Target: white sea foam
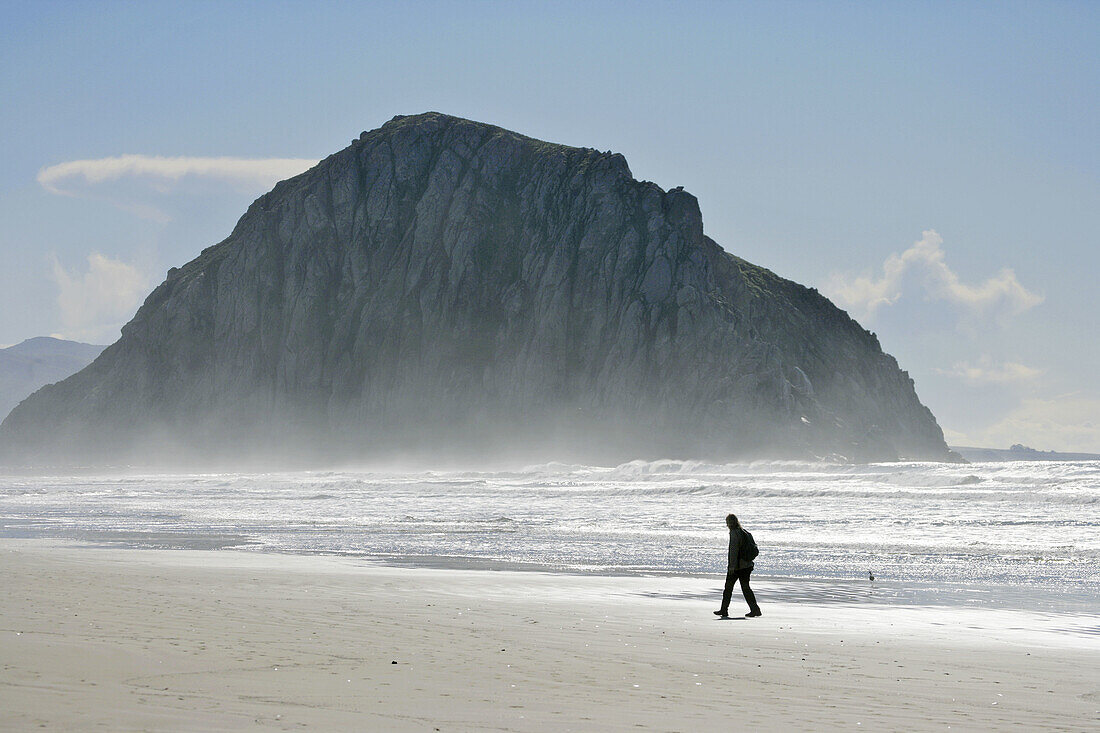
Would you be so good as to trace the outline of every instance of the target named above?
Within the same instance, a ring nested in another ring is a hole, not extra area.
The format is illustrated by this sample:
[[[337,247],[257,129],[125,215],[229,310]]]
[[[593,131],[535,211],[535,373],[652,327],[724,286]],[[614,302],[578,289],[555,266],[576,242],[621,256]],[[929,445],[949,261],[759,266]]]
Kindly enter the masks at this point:
[[[243,542],[256,549],[297,553],[350,553],[431,562],[441,557],[601,572],[709,573],[725,569],[724,514],[736,511],[762,547],[756,571],[774,577],[865,578],[871,568],[881,583],[1003,584],[1041,593],[1096,594],[1100,579],[1100,462],[1000,463],[961,465],[916,463],[853,465],[789,462],[763,462],[719,465],[693,461],[661,460],[604,467],[547,463],[508,472],[337,472],[28,478],[0,476],[0,513],[5,533],[123,540],[138,544],[176,546],[198,536],[215,546]]]

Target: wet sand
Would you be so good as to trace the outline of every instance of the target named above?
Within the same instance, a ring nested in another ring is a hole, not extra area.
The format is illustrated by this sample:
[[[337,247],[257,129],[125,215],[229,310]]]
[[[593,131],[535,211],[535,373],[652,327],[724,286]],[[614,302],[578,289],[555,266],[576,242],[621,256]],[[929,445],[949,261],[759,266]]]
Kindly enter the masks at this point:
[[[1100,723],[1100,643],[1095,616],[1057,616],[966,608],[819,603],[810,598],[775,597],[781,586],[756,582],[765,617],[720,621],[713,616],[718,579],[579,576],[530,572],[388,567],[347,558],[287,556],[231,551],[105,549],[11,538],[0,542],[0,728],[7,730],[237,730],[259,727],[275,729],[422,731],[767,730],[1095,730]]]

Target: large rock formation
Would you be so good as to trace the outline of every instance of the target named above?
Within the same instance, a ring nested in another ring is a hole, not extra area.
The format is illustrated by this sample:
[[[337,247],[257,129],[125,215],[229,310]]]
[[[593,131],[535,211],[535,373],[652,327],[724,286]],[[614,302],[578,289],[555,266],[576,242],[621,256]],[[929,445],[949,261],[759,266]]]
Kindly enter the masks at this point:
[[[871,335],[821,295],[729,254],[704,235],[698,201],[689,193],[634,180],[622,155],[541,142],[500,128],[434,113],[396,118],[253,202],[228,238],[167,275],[113,344],[85,370],[28,398],[0,425],[0,443],[14,462],[71,455],[83,460],[139,460],[168,447],[207,455],[242,456],[265,450],[306,459],[467,452],[486,460],[510,451],[527,458],[603,460],[674,456],[710,458],[844,456],[853,459],[950,458],[939,426],[915,394],[912,381]]]

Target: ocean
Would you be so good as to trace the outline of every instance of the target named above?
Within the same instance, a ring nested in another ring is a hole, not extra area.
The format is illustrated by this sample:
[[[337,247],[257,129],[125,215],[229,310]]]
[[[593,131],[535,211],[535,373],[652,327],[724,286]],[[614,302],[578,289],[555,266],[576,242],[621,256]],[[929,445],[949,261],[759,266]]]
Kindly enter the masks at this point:
[[[725,514],[735,512],[761,548],[754,575],[788,587],[816,588],[824,597],[871,593],[893,600],[1018,606],[1053,611],[1100,611],[1100,462],[1019,462],[970,464],[900,463],[857,465],[775,462],[720,465],[664,459],[609,467],[549,464],[508,471],[352,471],[36,477],[0,475],[0,533],[9,537],[43,537],[139,547],[234,549],[274,553],[351,555],[390,563],[541,570],[574,573],[702,575],[724,573],[726,549]]]

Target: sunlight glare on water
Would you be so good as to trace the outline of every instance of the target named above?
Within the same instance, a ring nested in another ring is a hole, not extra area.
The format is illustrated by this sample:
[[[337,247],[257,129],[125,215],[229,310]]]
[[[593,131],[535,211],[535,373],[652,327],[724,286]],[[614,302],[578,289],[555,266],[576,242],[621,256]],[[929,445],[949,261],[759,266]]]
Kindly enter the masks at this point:
[[[872,568],[879,578],[898,581],[1017,584],[1062,591],[1097,586],[1100,578],[1100,462],[1024,462],[959,465],[920,463],[845,465],[776,462],[720,465],[670,460],[628,463],[614,468],[551,464],[507,472],[432,472],[410,473],[335,472],[74,477],[0,477],[0,514],[7,536],[44,536],[124,541],[146,546],[187,546],[184,538],[206,537],[211,546],[243,545],[251,549],[296,553],[335,553],[429,561],[441,558],[599,572],[713,573],[725,570],[725,513],[736,512],[762,548],[757,572],[771,577],[858,578]]]

